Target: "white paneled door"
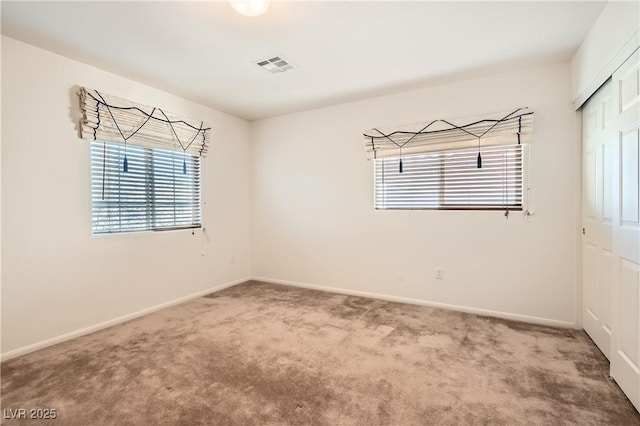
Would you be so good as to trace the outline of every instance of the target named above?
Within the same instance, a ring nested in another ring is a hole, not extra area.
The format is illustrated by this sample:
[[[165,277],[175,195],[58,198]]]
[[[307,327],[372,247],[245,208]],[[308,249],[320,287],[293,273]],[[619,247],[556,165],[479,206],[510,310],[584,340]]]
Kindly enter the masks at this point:
[[[614,105],[612,84],[610,80],[589,99],[583,110],[583,259],[583,325],[585,330],[605,355],[610,359],[612,307],[611,303],[613,271],[612,232],[613,213],[612,200],[612,153],[614,149],[613,130]]]
[[[612,244],[614,256],[613,268],[611,375],[639,411],[640,409],[640,205],[640,52],[636,51],[612,77],[613,95],[616,115],[613,120],[613,139],[614,145],[612,171],[614,177],[612,190],[613,200]]]
[[[636,51],[589,100],[583,109],[583,328],[611,362],[611,375],[635,406],[640,411],[640,52]]]

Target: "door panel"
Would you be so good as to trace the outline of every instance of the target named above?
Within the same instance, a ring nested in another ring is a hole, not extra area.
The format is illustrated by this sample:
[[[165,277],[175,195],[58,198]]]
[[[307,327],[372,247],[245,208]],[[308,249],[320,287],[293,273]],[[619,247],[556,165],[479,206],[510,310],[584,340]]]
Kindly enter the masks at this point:
[[[600,278],[602,284],[600,287],[600,306],[602,311],[600,324],[605,335],[605,344],[607,353],[610,353],[611,334],[612,322],[612,280],[614,264],[613,261],[613,254],[610,250],[602,249],[602,256],[599,257],[601,264],[597,267],[601,275]]]
[[[602,192],[603,206],[603,216],[602,214],[603,223],[606,227],[605,231],[606,235],[603,235],[606,241],[611,241],[611,227],[613,215],[612,196],[612,182],[613,178],[612,173],[612,160],[613,162],[612,153],[614,140],[607,140],[602,144],[603,154],[603,167],[602,171],[603,177],[603,188]]]
[[[640,79],[639,67],[635,64],[628,65],[626,62],[621,69],[616,72],[616,77],[619,87],[619,99],[620,111],[621,113],[633,107],[639,101]]]
[[[599,321],[599,299],[598,295],[599,291],[597,284],[597,267],[596,263],[598,247],[592,244],[586,243],[584,247],[583,257],[585,266],[584,283],[584,290],[583,294],[585,315],[584,321],[589,323],[589,327],[593,330],[597,330]]]
[[[583,327],[604,354],[609,358],[611,343],[611,288],[613,268],[612,263],[612,243],[611,233],[613,218],[613,208],[611,196],[613,185],[611,174],[611,160],[615,145],[609,124],[613,123],[617,112],[612,83],[608,82],[588,101],[583,110],[583,225],[584,229],[583,246]]]
[[[639,287],[640,271],[639,264],[622,259],[620,263],[620,278],[617,293],[614,297],[615,303],[616,328],[612,337],[614,348],[611,361],[611,375],[628,397],[637,409],[639,409],[640,391],[640,372],[638,367],[640,363],[639,357],[640,331],[639,326],[640,318],[639,314],[640,296]]]
[[[637,51],[613,76],[612,80],[616,98],[617,114],[612,120],[614,130],[615,148],[612,154],[612,235],[613,289],[612,298],[611,375],[638,410],[640,407],[640,214],[640,175],[639,171],[640,155],[640,88],[639,81],[640,55]]]
[[[627,261],[623,259],[622,264],[620,286],[620,302],[619,306],[620,310],[620,350],[624,355],[634,370],[638,371],[638,355],[639,351],[638,344],[639,334],[638,322],[639,318],[638,313],[638,300],[639,296],[638,287],[638,264]]]
[[[621,176],[622,180],[621,185],[622,221],[623,225],[628,225],[633,226],[637,224],[639,219],[638,189],[639,185],[638,152],[638,129],[636,128],[626,132],[622,132],[621,139]]]

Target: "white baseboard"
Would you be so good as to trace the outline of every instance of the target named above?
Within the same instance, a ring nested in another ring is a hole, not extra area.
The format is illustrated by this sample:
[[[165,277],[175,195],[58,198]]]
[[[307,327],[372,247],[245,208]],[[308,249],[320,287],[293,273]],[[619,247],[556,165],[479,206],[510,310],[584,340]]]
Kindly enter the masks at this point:
[[[0,362],[13,358],[50,346],[107,328],[145,315],[169,307],[180,304],[199,297],[251,280],[330,292],[335,293],[365,297],[403,303],[433,307],[469,313],[550,326],[568,328],[579,328],[574,322],[564,321],[483,309],[410,298],[324,286],[263,277],[246,277],[163,303],[87,327],[39,342],[0,354]]]
[[[39,342],[0,354],[0,361],[4,361],[13,358],[50,346],[107,328],[160,310],[169,307],[183,303],[188,301],[250,280],[250,277],[246,277],[185,296],[131,313],[87,327]]]
[[[541,325],[565,328],[579,329],[575,322],[564,321],[497,311],[443,303],[411,298],[359,291],[304,283],[283,280],[264,277],[257,277],[253,276],[252,280],[284,285],[311,289],[343,294],[379,299],[393,302],[397,302],[439,308],[505,319],[518,321]]]

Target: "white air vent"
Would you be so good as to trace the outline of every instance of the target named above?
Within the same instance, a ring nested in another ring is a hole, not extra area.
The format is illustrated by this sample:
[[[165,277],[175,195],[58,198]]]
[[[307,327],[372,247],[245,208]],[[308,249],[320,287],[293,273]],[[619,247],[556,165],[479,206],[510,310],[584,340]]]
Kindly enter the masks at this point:
[[[281,56],[274,56],[262,60],[256,61],[256,64],[262,68],[272,73],[278,73],[286,71],[293,68],[292,64]]]

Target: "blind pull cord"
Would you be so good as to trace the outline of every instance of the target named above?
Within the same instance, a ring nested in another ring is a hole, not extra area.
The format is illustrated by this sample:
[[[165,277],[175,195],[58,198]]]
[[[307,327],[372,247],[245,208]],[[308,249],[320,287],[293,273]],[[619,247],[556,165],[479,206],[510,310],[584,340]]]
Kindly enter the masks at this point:
[[[183,150],[183,154],[185,153],[186,149],[184,145],[180,140],[174,128],[172,123],[162,109],[160,109],[160,111],[164,116],[166,120],[166,121],[171,129],[174,136],[180,146]],[[183,157],[183,174],[186,174],[186,157],[187,156]],[[174,199],[175,197],[175,163],[174,165]],[[198,135],[199,131],[195,134]]]
[[[201,122],[200,128],[196,132],[189,143],[185,146],[180,140],[171,121],[167,116],[161,108],[160,111],[164,116],[172,131],[178,143],[183,150],[184,157],[183,160],[183,174],[187,174],[186,157],[186,149],[188,149],[202,130],[203,122]]]
[[[480,169],[482,168],[482,159],[480,149],[480,143],[481,139],[482,138],[478,137],[478,149],[477,164],[477,168]]]
[[[201,130],[197,130],[195,134],[191,140],[183,150],[183,174],[187,175],[186,155],[186,149],[190,149],[189,148],[193,143],[199,134],[200,134]],[[201,121],[200,129],[202,129],[204,123]]]
[[[423,127],[420,131],[415,134],[405,142],[403,144],[399,145],[400,150],[399,169],[399,173],[402,174],[403,172],[402,151],[402,147],[403,147],[412,141],[417,135],[422,133],[423,132],[433,124],[437,121],[432,121],[432,122]],[[373,137],[372,139],[372,144],[373,142]]]
[[[200,213],[201,235],[201,255],[204,256],[206,255],[206,244],[207,238],[205,222],[206,222],[207,200],[205,191],[201,191],[201,208]],[[206,182],[206,165],[200,160],[200,173],[202,182]]]
[[[401,156],[402,154],[402,146],[405,144],[400,144],[395,141],[388,135],[386,135],[376,128],[375,130],[398,147],[400,151],[399,171],[399,173],[403,173],[403,168]],[[373,137],[372,139],[372,144],[373,142]]]
[[[107,104],[102,95],[96,90],[96,92],[102,100],[114,123],[124,142],[124,152],[123,171],[128,172],[127,146],[127,140],[133,136],[140,131],[145,124],[149,121],[156,109],[157,108],[153,108],[152,113],[148,114],[141,110],[147,117],[141,125],[127,137],[125,137],[112,112],[109,104]],[[95,139],[95,132],[94,137]]]
[[[410,142],[419,134],[420,134],[429,127],[437,121],[433,121],[420,130],[420,131],[416,133],[408,140],[404,143],[400,144],[395,141],[388,135],[386,135],[377,129],[373,129],[375,130],[398,147],[399,149],[399,173],[401,174],[403,173],[402,152],[402,147],[403,147]],[[374,159],[376,154],[375,151],[375,146],[373,142],[373,137],[371,137],[372,145],[374,152]]]
[[[189,148],[193,143],[200,132],[200,130],[198,130],[193,137],[187,146],[183,148],[183,174],[187,174],[186,153],[186,149],[190,149]],[[203,124],[203,122],[201,122],[200,128],[202,128]]]
[[[183,174],[187,174],[186,156],[186,150],[183,149]]]

